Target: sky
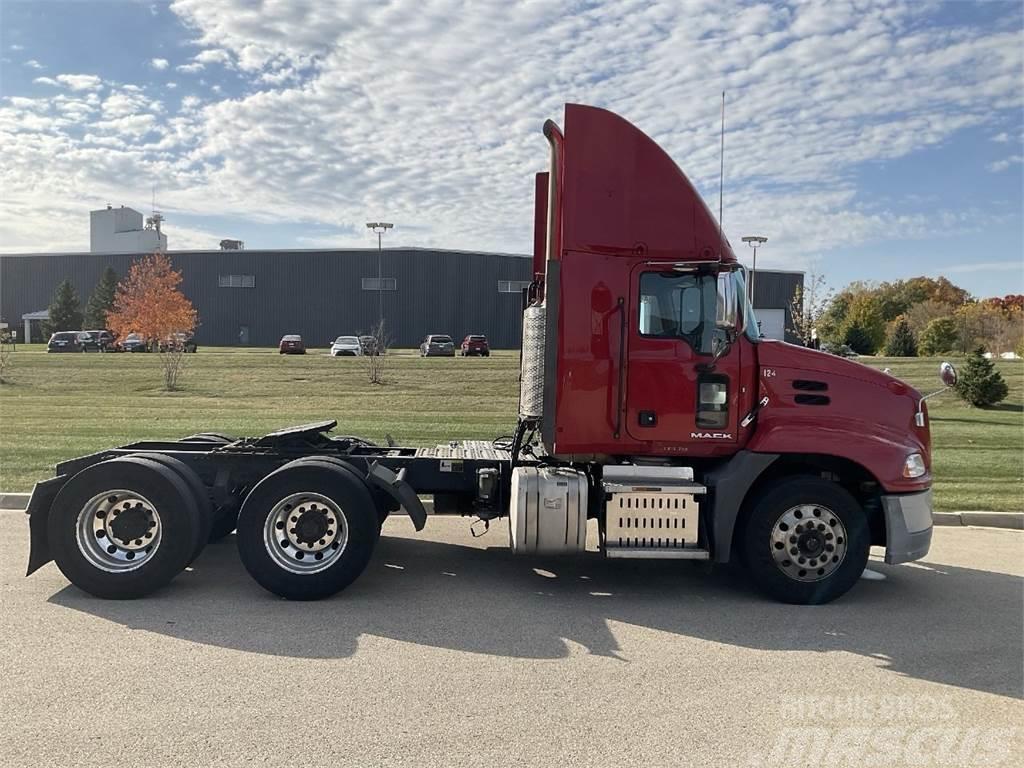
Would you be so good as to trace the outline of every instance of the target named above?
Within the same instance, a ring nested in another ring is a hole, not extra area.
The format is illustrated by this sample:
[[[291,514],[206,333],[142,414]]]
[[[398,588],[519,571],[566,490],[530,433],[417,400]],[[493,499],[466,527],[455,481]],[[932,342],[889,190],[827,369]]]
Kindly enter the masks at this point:
[[[365,247],[376,243],[364,222],[394,221],[386,244],[521,253],[532,251],[533,175],[547,166],[547,146],[540,131],[545,118],[561,122],[564,102],[586,103],[613,109],[663,145],[717,212],[721,92],[727,93],[723,226],[740,258],[750,263],[742,235],[767,236],[757,267],[816,271],[832,285],[942,274],[980,297],[1024,292],[1024,10],[1021,2],[890,2],[886,0],[775,3],[530,0],[395,0],[370,3],[314,0],[174,0],[170,2],[0,1],[0,252],[87,251],[88,211],[111,204],[164,212],[170,249],[215,248],[222,237],[242,239],[248,248]]]

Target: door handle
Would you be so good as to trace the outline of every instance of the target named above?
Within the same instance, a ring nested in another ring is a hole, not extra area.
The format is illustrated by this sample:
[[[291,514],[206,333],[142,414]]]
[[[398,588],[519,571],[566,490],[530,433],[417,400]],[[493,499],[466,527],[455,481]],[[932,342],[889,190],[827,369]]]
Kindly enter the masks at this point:
[[[769,401],[768,396],[764,396],[742,420],[740,426],[743,427],[747,427],[752,423],[760,409],[768,405]]]

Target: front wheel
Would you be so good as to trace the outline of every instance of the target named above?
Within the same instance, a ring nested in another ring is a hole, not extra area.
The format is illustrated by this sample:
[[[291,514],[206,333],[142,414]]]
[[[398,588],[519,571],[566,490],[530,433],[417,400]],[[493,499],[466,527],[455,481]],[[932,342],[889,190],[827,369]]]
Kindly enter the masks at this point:
[[[867,564],[870,545],[869,525],[863,508],[849,492],[837,484],[810,476],[802,476],[784,480],[768,489],[751,508],[742,531],[741,553],[750,577],[756,587],[779,601],[796,604],[823,604],[842,596],[856,583]]]
[[[244,502],[237,523],[236,537],[241,559],[248,572],[263,587],[274,594],[293,600],[313,600],[330,596],[350,585],[362,572],[368,563],[379,536],[376,506],[366,485],[361,479],[339,466],[299,459],[278,469],[255,486]]]

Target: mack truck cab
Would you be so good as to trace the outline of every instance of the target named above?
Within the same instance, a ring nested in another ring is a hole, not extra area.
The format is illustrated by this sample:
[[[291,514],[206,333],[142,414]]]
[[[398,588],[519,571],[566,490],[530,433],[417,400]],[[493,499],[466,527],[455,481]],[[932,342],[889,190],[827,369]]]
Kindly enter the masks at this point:
[[[570,555],[741,563],[756,588],[785,603],[825,603],[849,591],[865,570],[871,546],[884,547],[886,563],[902,563],[926,556],[932,535],[931,454],[926,397],[895,377],[849,360],[761,337],[747,294],[745,274],[720,226],[680,168],[653,140],[621,117],[597,107],[568,104],[563,129],[550,120],[542,126],[551,157],[535,182],[533,280],[524,298],[519,407],[513,436],[489,442],[456,440],[431,448],[380,445],[356,436],[331,436],[333,419],[253,437],[200,433],[175,442],[141,441],[60,463],[53,478],[37,484],[28,508],[32,544],[28,572],[52,560],[74,584],[101,598],[141,597],[166,584],[198,556],[206,542],[234,531],[242,563],[258,583],[279,596],[303,600],[333,596],[357,578],[370,560],[387,515],[406,513],[420,531],[434,515],[453,514],[508,522],[508,545],[515,554],[539,557]],[[945,386],[955,383],[956,372],[947,362],[940,371]]]
[[[539,433],[545,455],[571,466],[600,466],[602,480],[597,490],[607,502],[601,521],[603,551],[614,557],[709,557],[720,563],[737,557],[751,571],[755,584],[781,600],[804,603],[828,601],[849,589],[864,570],[870,545],[884,546],[889,564],[913,560],[927,554],[932,531],[929,427],[922,395],[895,377],[829,354],[763,338],[747,295],[745,274],[721,228],[683,172],[655,142],[621,117],[593,106],[566,105],[564,132],[551,120],[543,127],[550,146],[550,168],[536,177],[534,275],[524,325],[521,421]],[[662,536],[668,530],[687,532],[680,538]],[[690,514],[678,514],[676,504],[683,503]]]

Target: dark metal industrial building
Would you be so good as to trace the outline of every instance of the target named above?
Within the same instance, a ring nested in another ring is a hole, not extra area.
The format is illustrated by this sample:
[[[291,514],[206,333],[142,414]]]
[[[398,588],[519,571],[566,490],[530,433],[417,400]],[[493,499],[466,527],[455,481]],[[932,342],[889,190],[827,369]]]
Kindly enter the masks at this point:
[[[370,331],[378,318],[378,252],[374,249],[337,250],[276,250],[172,251],[168,254],[183,277],[181,288],[197,309],[200,321],[195,339],[204,346],[274,346],[286,333],[300,333],[309,346],[327,347],[336,336]],[[521,337],[521,289],[530,283],[531,260],[528,256],[412,248],[384,249],[381,260],[383,314],[394,347],[416,347],[427,333],[447,333],[458,341],[469,332],[486,334],[495,348],[517,348]],[[123,277],[139,254],[66,253],[62,254],[0,254],[0,319],[23,334],[24,316],[47,309],[58,284],[68,277],[84,305],[108,265]],[[802,283],[802,273],[758,272],[755,282],[755,302],[765,334],[779,339],[791,326],[788,307],[796,286]],[[38,321],[34,325],[35,341],[42,341]]]

